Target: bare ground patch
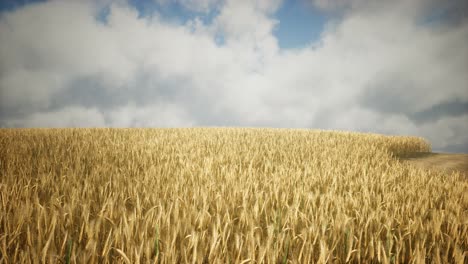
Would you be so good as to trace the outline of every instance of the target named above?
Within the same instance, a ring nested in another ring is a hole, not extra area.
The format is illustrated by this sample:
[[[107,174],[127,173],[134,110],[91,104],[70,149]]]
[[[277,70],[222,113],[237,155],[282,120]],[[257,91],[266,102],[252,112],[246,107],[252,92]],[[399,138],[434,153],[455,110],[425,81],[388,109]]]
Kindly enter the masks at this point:
[[[465,179],[468,179],[468,154],[441,153],[427,152],[419,152],[415,153],[411,153],[407,155],[398,158],[400,161],[409,163],[416,166],[427,169],[434,170],[434,169],[443,171],[449,173],[456,171],[461,172],[465,177]]]

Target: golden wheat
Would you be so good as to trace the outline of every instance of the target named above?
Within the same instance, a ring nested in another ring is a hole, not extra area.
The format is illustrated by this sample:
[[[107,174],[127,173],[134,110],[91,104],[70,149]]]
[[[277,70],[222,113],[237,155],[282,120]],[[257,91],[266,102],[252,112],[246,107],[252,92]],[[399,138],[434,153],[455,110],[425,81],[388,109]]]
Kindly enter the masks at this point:
[[[0,129],[0,263],[279,263],[425,263],[466,263],[468,252],[468,182],[457,173],[449,175],[434,171],[426,171],[397,161],[396,156],[419,151],[430,151],[430,145],[421,138],[389,136],[335,131],[276,129],[223,128],[189,128],[181,129]]]

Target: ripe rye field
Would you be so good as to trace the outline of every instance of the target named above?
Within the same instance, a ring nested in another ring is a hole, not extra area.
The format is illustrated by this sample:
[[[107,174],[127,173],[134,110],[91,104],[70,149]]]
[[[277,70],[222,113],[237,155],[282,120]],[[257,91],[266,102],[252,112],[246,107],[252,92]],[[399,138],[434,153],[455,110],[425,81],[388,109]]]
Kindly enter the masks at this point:
[[[421,138],[313,130],[224,128],[192,128],[188,129],[0,129],[0,263],[401,263],[466,263],[468,258],[468,180],[458,172],[448,173],[424,169],[399,161],[397,157],[409,153],[431,151],[429,144]]]

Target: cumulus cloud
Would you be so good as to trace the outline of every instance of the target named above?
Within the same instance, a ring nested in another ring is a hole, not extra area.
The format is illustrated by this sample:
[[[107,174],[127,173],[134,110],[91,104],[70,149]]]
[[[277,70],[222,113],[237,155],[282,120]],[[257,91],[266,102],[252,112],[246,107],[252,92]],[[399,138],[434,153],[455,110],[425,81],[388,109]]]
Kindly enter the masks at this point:
[[[15,118],[7,120],[4,124],[8,127],[52,127],[56,128],[63,127],[101,127],[105,125],[104,117],[100,111],[95,108],[71,107],[66,107],[56,111],[52,111],[33,113],[22,118]]]
[[[151,105],[140,107],[138,107],[134,104],[129,104],[118,108],[110,112],[107,117],[109,126],[114,127],[191,127],[194,123],[180,107],[174,104],[165,104]]]
[[[136,9],[125,1],[52,1],[29,5],[0,15],[0,125],[9,127],[38,126],[106,126],[121,127],[252,126],[321,128],[422,136],[429,138],[436,150],[457,150],[468,145],[468,139],[463,132],[467,130],[468,77],[465,73],[468,66],[468,23],[453,10],[466,8],[462,1],[454,1],[446,5],[433,1],[396,1],[392,4],[360,0],[350,1],[310,1],[327,12],[338,10],[344,14],[327,25],[318,41],[299,49],[282,50],[272,31],[281,23],[274,15],[282,1],[180,0],[180,4],[193,11],[204,12],[218,8],[218,13],[208,25],[197,18],[182,24],[169,23],[157,15],[140,17]],[[105,22],[97,18],[102,9],[109,7]],[[432,19],[435,7],[443,11],[441,17]]]

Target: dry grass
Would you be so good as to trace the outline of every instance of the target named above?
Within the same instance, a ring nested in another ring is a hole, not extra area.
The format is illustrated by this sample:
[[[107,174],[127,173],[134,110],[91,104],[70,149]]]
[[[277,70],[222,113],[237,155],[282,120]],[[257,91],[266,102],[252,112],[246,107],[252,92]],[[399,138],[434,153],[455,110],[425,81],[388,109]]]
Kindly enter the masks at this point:
[[[430,146],[423,139],[412,137],[391,137],[378,135],[308,130],[264,129],[193,128],[187,129],[0,129],[0,263],[257,263],[425,263],[466,263],[468,255],[468,182],[457,173],[447,175],[414,167],[398,162],[394,156],[417,151],[430,151]]]

